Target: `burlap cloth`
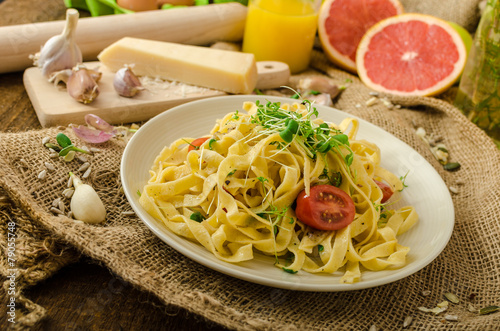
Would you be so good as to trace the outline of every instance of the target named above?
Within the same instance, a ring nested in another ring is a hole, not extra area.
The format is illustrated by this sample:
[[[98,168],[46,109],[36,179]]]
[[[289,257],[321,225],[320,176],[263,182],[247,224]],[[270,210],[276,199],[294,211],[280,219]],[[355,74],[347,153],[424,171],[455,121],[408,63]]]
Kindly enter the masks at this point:
[[[45,309],[23,297],[22,290],[48,277],[83,253],[101,262],[119,276],[143,290],[153,293],[166,304],[181,307],[229,328],[244,330],[286,329],[291,330],[367,330],[374,325],[383,330],[403,329],[403,321],[409,316],[413,319],[409,329],[436,330],[499,330],[500,314],[479,315],[476,309],[500,303],[500,154],[491,140],[449,103],[439,98],[399,98],[381,95],[372,106],[365,103],[371,98],[370,91],[354,76],[333,67],[319,51],[315,51],[311,70],[291,79],[290,85],[294,87],[302,76],[322,75],[341,85],[351,82],[335,101],[335,107],[369,121],[390,132],[414,148],[432,164],[448,185],[456,189],[452,196],[455,209],[456,222],[452,237],[444,251],[429,265],[420,271],[400,281],[370,289],[348,292],[323,293],[291,291],[266,287],[239,280],[208,269],[179,254],[152,234],[139,219],[122,213],[131,209],[121,189],[119,175],[120,160],[125,145],[123,141],[115,140],[97,146],[102,150],[89,157],[93,169],[87,181],[98,191],[106,206],[108,217],[104,225],[88,225],[55,215],[48,210],[66,187],[69,171],[76,171],[80,165],[79,160],[68,163],[50,157],[42,142],[43,137],[54,138],[58,132],[65,132],[74,142],[79,141],[68,128],[52,128],[21,133],[0,133],[0,243],[3,253],[0,262],[0,272],[5,276],[10,274],[7,254],[8,222],[15,222],[16,241],[17,299],[24,307],[17,307],[17,327],[31,326],[44,317]],[[444,171],[427,146],[415,133],[415,125],[423,127],[426,131],[442,138],[453,160],[461,163],[461,168],[454,172]],[[440,1],[435,10],[448,19],[454,18],[464,26],[477,24],[476,1],[455,1],[455,8],[467,9],[468,16],[459,11],[451,14],[450,1]],[[459,304],[452,304],[444,314],[437,315],[421,312],[416,307],[435,307],[447,292],[455,293],[460,299]],[[422,1],[403,1],[407,11],[431,12],[422,8]],[[45,167],[45,162],[53,163],[56,167],[41,181],[37,176]],[[383,96],[402,108],[388,108],[382,101]],[[446,321],[445,314],[456,315],[459,321]],[[9,284],[7,279],[2,295],[6,294]],[[422,291],[430,291],[429,295],[423,296]]]

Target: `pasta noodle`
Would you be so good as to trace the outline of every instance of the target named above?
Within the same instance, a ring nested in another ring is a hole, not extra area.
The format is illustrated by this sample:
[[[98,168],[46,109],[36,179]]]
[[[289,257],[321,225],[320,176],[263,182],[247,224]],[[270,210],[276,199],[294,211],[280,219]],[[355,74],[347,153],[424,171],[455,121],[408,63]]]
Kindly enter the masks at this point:
[[[404,266],[409,248],[398,243],[397,236],[407,231],[418,221],[418,216],[412,205],[390,211],[390,204],[382,204],[383,192],[374,180],[385,181],[395,192],[404,189],[400,178],[380,166],[381,157],[379,148],[369,141],[356,139],[359,124],[356,119],[349,118],[337,125],[314,118],[314,108],[307,102],[288,104],[263,104],[247,102],[243,104],[244,112],[235,111],[218,120],[207,139],[199,148],[190,148],[193,138],[182,138],[165,147],[156,158],[150,172],[150,179],[143,189],[140,199],[141,205],[154,217],[161,220],[170,231],[202,245],[219,259],[233,263],[253,259],[256,252],[274,257],[276,266],[292,273],[302,270],[311,273],[328,273],[343,272],[341,283],[352,283],[360,280],[362,267],[372,271]],[[317,230],[297,220],[293,206],[298,194],[303,190],[308,194],[312,186],[332,183],[351,196],[355,206],[355,217],[351,224],[333,231]],[[316,144],[317,150],[308,149],[298,137],[298,133],[291,122],[306,123],[313,130],[326,130],[333,143],[326,152],[321,152],[322,144]],[[274,110],[275,122],[264,124],[262,110],[270,107]],[[292,136],[288,138],[285,131],[290,127]]]

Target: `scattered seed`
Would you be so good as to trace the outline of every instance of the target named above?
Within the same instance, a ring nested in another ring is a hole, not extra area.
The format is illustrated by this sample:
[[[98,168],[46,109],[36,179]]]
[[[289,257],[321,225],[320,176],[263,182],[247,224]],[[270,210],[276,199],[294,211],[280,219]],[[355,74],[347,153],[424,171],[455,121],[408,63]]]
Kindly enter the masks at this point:
[[[91,172],[91,168],[90,165],[82,176],[82,178],[88,178]]]
[[[407,316],[404,321],[403,324],[403,328],[405,328],[411,325],[411,324],[413,320],[412,316]]]
[[[452,162],[445,164],[443,167],[445,170],[450,171],[458,170],[459,169],[461,165],[457,162]]]
[[[67,183],[67,187],[70,188],[73,186],[73,178],[74,177],[70,176]]]
[[[448,315],[450,314],[444,316],[444,318],[445,320],[450,321],[458,321],[458,316],[456,315]]]
[[[134,130],[138,130],[140,127],[141,126],[135,123],[133,123],[130,127],[130,129]]]
[[[51,153],[50,152],[49,157],[55,159],[53,158],[58,158],[59,156],[57,152],[53,152],[55,153]]]
[[[25,159],[21,158],[20,160],[19,158],[19,161],[23,167],[28,168],[29,168],[29,165]]]
[[[392,109],[394,106],[388,99],[384,98],[381,99],[381,100],[386,107],[390,109]]]
[[[67,213],[67,217],[69,218],[73,218],[73,213],[74,212],[70,211]]]
[[[59,207],[58,209],[63,213],[64,213],[66,208],[65,207],[64,203],[61,199],[61,201],[59,201],[58,207]]]
[[[63,195],[68,199],[70,199],[74,193],[74,189],[68,188],[63,191]]]
[[[59,197],[57,198],[52,202],[52,206],[54,207],[58,207],[59,205],[60,200],[61,202],[61,198]]]
[[[468,306],[468,310],[471,312],[478,312],[478,310],[473,304],[469,303]]]
[[[372,91],[368,93],[370,94],[368,95],[373,96],[377,96],[380,94],[378,92]]]
[[[421,127],[418,127],[416,130],[416,134],[423,139],[425,139],[426,133],[425,129]]]
[[[128,216],[132,216],[135,215],[135,212],[131,211],[124,211],[123,210],[122,215]]]
[[[54,165],[48,162],[45,162],[45,167],[50,171],[55,171],[55,169]]]
[[[45,146],[46,147],[58,152],[62,149],[59,146],[49,142],[50,143],[46,143]]]
[[[358,102],[355,106],[356,108],[360,108],[361,106],[360,102],[359,104]]]
[[[369,331],[378,331],[378,327],[374,324],[370,327]]]
[[[396,109],[400,109],[402,106],[398,104],[394,106]]]
[[[87,146],[83,146],[82,148],[81,146],[81,149],[86,151],[89,152],[90,152],[89,148]]]
[[[429,290],[423,290],[421,293],[422,296],[427,296],[431,294],[431,291]]]
[[[480,309],[479,312],[480,315],[484,315],[496,312],[500,310],[500,306],[493,306],[495,305],[486,307]]]
[[[455,193],[453,194],[458,194],[458,189],[452,186],[449,187],[450,192]]]
[[[63,213],[62,211],[57,208],[53,207],[52,208],[51,206],[50,211],[57,215],[62,215]]]
[[[38,179],[44,179],[46,176],[47,172],[46,170],[42,170],[38,175]]]
[[[63,158],[64,161],[67,162],[71,162],[74,158],[76,154],[76,152],[74,151],[69,151]]]
[[[97,148],[93,147],[91,147],[90,150],[90,152],[95,153],[102,151],[101,150]]]
[[[67,128],[65,126],[61,126],[61,125],[57,127],[58,130],[63,131]]]
[[[87,157],[86,157],[82,155],[78,155],[77,158],[79,160],[84,163],[87,162],[88,162],[88,161]]]
[[[448,301],[443,301],[439,303],[438,302],[437,307],[441,308],[445,308],[449,306],[449,305]]]
[[[369,99],[365,102],[366,106],[370,106],[374,105],[377,101],[378,99],[375,97],[373,97]]]
[[[90,163],[88,162],[86,162],[82,164],[77,171],[80,172],[86,171],[90,166]]]
[[[50,141],[50,137],[44,137],[42,140],[42,144],[44,145]]]

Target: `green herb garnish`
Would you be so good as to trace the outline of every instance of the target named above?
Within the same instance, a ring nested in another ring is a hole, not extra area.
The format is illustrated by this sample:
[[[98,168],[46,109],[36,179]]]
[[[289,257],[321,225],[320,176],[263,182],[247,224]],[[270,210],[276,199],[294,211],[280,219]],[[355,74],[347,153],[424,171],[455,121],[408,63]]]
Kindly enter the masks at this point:
[[[327,123],[317,124],[313,123],[313,117],[318,117],[318,111],[314,108],[309,100],[305,100],[301,103],[306,106],[307,112],[303,115],[299,113],[282,109],[279,102],[268,102],[266,105],[256,102],[257,108],[256,114],[252,116],[252,123],[262,126],[264,134],[269,134],[278,133],[283,140],[288,144],[293,141],[299,144],[312,160],[320,153],[324,154],[332,150],[342,157],[348,167],[352,164],[354,155],[350,147],[347,135],[339,131],[329,127]]]
[[[56,137],[56,139],[61,148],[59,152],[59,156],[63,156],[67,155],[70,151],[80,152],[88,154],[90,154],[91,153],[87,151],[79,148],[73,145],[69,137],[62,133],[58,133]]]
[[[190,219],[199,223],[206,219],[199,211],[198,211],[191,213]]]

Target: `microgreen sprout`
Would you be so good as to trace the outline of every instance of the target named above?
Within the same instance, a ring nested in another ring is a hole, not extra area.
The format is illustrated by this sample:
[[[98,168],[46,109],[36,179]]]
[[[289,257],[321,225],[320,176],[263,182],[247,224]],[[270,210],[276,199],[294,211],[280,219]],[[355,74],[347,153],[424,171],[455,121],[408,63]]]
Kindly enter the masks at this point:
[[[58,133],[56,137],[56,139],[61,148],[59,152],[59,156],[63,156],[67,155],[70,151],[80,152],[88,154],[90,154],[91,153],[87,151],[74,146],[69,137],[62,133]]]
[[[213,138],[212,137],[209,141],[208,145],[210,150],[213,150],[213,145],[216,141],[217,140]]]
[[[403,187],[400,191],[399,189],[400,192],[403,191],[404,187],[405,188],[409,186],[405,183],[407,175],[409,174],[409,169],[408,171],[404,176],[400,176],[399,178],[402,183]]]
[[[196,211],[191,214],[190,219],[199,223],[206,219],[199,211]]]
[[[256,101],[257,110],[251,119],[252,123],[262,126],[264,134],[268,134],[279,133],[280,137],[288,144],[293,141],[299,144],[311,159],[315,159],[318,153],[324,154],[332,150],[342,157],[348,167],[352,164],[354,155],[350,147],[348,137],[340,131],[332,128],[327,123],[317,124],[313,122],[313,117],[318,117],[318,111],[314,108],[309,100],[303,100],[302,103],[306,108],[307,112],[303,114],[282,109],[280,102],[268,102],[264,105]],[[346,155],[343,154],[347,151]]]

